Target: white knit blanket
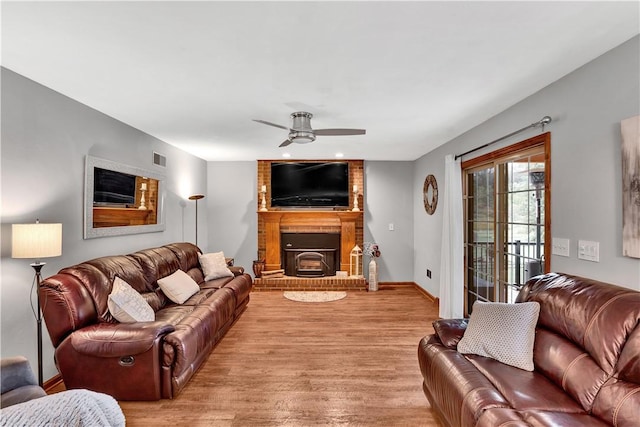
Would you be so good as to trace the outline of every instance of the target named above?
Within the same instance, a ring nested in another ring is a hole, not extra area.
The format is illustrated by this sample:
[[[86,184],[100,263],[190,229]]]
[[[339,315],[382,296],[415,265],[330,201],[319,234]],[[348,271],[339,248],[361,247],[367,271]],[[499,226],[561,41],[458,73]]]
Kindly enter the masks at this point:
[[[19,426],[27,426],[31,427],[42,426],[115,427],[125,426],[125,417],[116,400],[112,397],[106,394],[85,390],[78,389],[61,392],[7,407],[0,411],[0,426],[14,427]]]

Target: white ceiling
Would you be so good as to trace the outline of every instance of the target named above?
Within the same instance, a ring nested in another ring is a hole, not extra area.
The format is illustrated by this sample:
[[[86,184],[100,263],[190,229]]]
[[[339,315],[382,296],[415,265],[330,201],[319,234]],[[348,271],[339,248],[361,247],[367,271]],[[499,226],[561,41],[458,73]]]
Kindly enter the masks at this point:
[[[374,160],[413,160],[479,124],[640,32],[639,2],[152,2],[2,2],[2,65],[145,132],[207,160],[247,160],[280,158],[285,151],[295,158],[331,158],[339,151],[347,158]],[[278,148],[288,132],[251,121],[261,119],[289,126],[289,113],[300,110],[311,111],[313,128],[366,128],[366,136],[319,136],[315,143]]]

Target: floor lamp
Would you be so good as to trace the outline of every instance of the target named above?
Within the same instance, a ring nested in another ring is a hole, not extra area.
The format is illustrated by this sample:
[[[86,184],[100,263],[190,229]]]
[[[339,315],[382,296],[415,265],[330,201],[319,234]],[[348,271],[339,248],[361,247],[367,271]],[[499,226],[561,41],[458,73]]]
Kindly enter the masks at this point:
[[[36,221],[36,223],[28,224],[12,224],[12,258],[29,258],[37,260],[31,265],[35,271],[35,277],[37,301],[37,308],[33,309],[37,322],[38,381],[40,386],[43,386],[42,345],[42,315],[40,305],[40,299],[39,290],[41,282],[41,269],[47,263],[41,263],[39,259],[44,258],[61,256],[62,252],[62,224],[42,224]]]
[[[195,200],[195,245],[198,246],[198,200],[199,200],[205,197],[205,196],[201,194],[197,194],[189,197],[189,200]]]

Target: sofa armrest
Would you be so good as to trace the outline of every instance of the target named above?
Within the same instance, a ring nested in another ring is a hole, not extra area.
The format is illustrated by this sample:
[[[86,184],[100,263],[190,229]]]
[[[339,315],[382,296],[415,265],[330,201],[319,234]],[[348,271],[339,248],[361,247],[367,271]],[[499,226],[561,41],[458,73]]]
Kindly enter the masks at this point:
[[[240,266],[230,266],[229,269],[236,277],[241,275],[244,274],[244,268]]]
[[[16,356],[14,357],[3,358],[0,363],[0,372],[1,376],[0,383],[2,393],[25,386],[34,385],[39,385],[28,360],[22,356]]]
[[[457,345],[466,330],[468,323],[468,319],[441,319],[433,322],[435,333],[446,348],[457,350]]]
[[[71,343],[75,351],[82,354],[101,357],[118,357],[143,353],[150,349],[159,337],[174,331],[175,327],[164,322],[137,322],[135,323],[101,323],[78,330],[71,334]]]

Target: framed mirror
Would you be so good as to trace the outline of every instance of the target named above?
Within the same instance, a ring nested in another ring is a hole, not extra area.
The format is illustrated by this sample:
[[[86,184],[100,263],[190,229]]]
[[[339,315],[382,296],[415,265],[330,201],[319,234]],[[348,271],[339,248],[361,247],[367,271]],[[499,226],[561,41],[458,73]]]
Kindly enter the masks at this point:
[[[429,215],[433,215],[437,207],[438,197],[438,188],[436,179],[434,175],[431,174],[426,177],[423,187],[423,196],[424,206],[426,211]]]
[[[164,214],[165,177],[158,173],[87,155],[85,172],[84,239],[102,237],[164,231],[165,227]]]

